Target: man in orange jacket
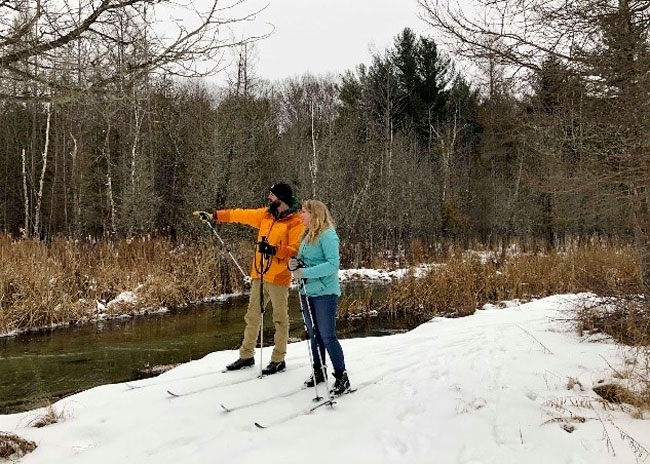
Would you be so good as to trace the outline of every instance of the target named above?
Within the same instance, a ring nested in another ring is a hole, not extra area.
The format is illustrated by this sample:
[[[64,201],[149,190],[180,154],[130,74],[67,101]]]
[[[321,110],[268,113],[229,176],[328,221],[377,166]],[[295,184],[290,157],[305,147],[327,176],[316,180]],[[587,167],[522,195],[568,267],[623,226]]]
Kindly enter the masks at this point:
[[[228,209],[215,211],[213,217],[215,221],[246,224],[259,229],[257,242],[262,242],[264,236],[268,244],[265,251],[266,256],[270,256],[271,262],[269,269],[264,274],[264,305],[271,301],[273,309],[273,321],[275,326],[274,347],[269,364],[262,371],[263,375],[270,375],[286,369],[285,358],[289,333],[288,290],[291,279],[291,275],[288,269],[288,260],[297,254],[304,225],[299,215],[300,203],[293,195],[292,187],[285,183],[277,183],[272,186],[268,195],[269,207],[257,209]],[[260,292],[260,274],[255,263],[262,263],[262,255],[257,246],[251,273],[252,282],[248,309],[245,318],[246,325],[239,359],[226,366],[227,370],[236,370],[254,365],[254,352],[260,330],[261,313]]]

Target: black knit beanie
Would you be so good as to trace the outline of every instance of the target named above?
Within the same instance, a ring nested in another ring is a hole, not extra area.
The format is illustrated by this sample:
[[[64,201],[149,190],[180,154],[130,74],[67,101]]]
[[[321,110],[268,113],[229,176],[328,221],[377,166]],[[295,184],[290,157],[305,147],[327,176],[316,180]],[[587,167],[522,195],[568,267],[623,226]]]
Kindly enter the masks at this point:
[[[270,190],[276,197],[289,206],[291,206],[293,201],[293,192],[291,186],[285,183],[280,182],[271,186]]]

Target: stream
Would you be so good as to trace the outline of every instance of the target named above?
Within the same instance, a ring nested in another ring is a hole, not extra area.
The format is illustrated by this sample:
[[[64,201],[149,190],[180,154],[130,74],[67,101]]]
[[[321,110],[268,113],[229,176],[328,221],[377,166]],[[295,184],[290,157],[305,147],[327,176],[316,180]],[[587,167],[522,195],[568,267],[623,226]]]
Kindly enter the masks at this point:
[[[144,316],[125,318],[36,332],[0,339],[0,414],[19,412],[39,407],[71,394],[100,385],[127,381],[142,377],[141,370],[146,367],[186,362],[200,358],[211,352],[238,348],[242,338],[248,296],[237,296],[221,302],[197,304],[185,308]],[[369,318],[337,321],[338,338],[352,338],[387,335],[411,330],[418,322],[375,317]],[[304,334],[303,323],[296,291],[291,291],[289,296],[290,312],[290,339],[302,339]],[[273,327],[270,304],[266,312],[264,338],[272,341]],[[373,302],[385,297],[386,285],[372,284]],[[344,286],[344,295],[356,294],[364,291],[364,287],[358,284]]]

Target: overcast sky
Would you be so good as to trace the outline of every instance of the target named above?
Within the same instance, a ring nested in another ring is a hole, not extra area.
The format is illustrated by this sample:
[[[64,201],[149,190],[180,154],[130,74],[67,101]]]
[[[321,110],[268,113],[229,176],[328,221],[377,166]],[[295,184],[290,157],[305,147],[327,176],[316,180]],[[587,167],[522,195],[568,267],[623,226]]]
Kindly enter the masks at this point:
[[[372,49],[382,51],[392,44],[394,37],[405,28],[409,27],[419,34],[426,32],[427,26],[418,16],[417,0],[250,0],[246,4],[250,7],[269,4],[254,22],[246,25],[246,32],[252,34],[264,29],[269,30],[268,22],[274,25],[275,30],[271,37],[258,42],[254,67],[257,77],[273,80],[300,75],[309,72],[314,74],[339,73],[363,63],[369,64]]]

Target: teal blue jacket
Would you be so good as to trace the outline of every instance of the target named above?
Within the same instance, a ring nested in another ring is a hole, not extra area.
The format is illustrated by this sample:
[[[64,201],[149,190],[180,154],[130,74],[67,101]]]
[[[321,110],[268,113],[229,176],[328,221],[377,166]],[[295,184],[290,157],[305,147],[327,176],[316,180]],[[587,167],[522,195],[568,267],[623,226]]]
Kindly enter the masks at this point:
[[[301,242],[298,253],[298,258],[304,262],[305,266],[302,270],[302,275],[306,282],[306,291],[309,297],[321,296],[334,294],[340,296],[341,291],[338,274],[340,264],[339,251],[339,238],[334,229],[329,228],[320,234],[316,243],[312,244],[305,239]]]

